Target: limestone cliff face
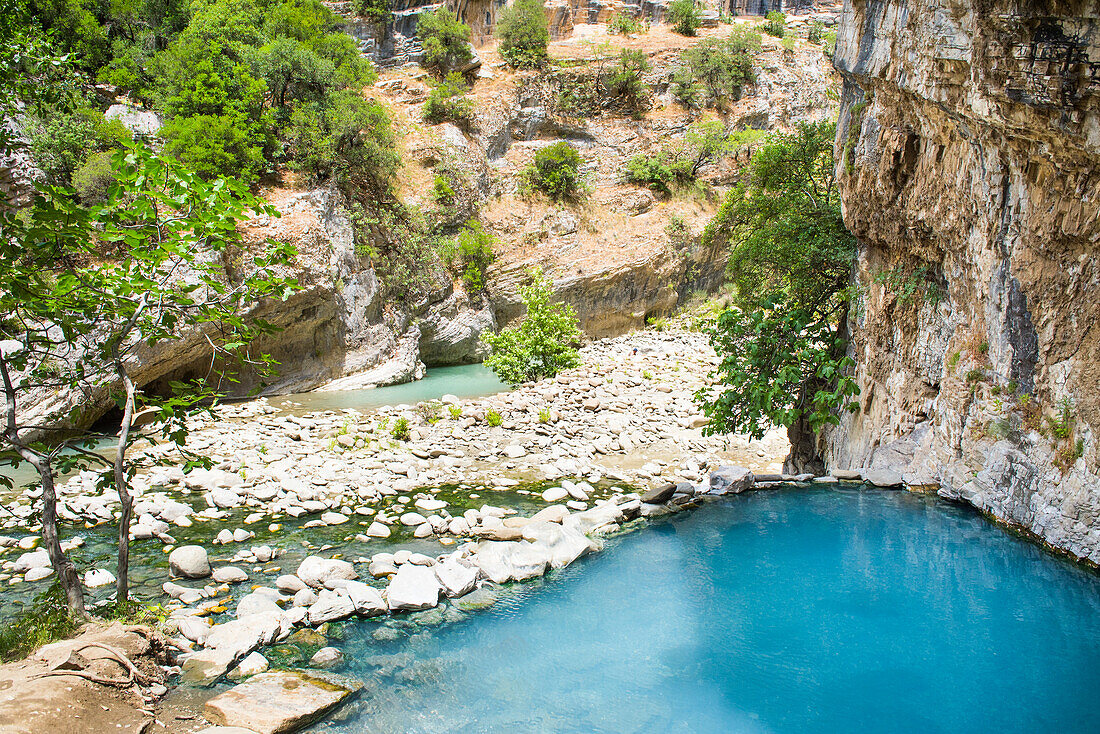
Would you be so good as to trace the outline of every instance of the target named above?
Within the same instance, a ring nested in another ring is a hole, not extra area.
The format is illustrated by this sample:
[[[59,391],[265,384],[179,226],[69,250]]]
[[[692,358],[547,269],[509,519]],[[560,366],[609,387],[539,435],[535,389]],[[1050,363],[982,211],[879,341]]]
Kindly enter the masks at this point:
[[[902,471],[908,484],[936,486],[943,496],[962,499],[1004,521],[1024,527],[1059,549],[1100,563],[1100,298],[1100,3],[1064,0],[845,0],[834,63],[845,81],[837,143],[845,222],[862,242],[854,278],[863,298],[850,323],[862,408],[825,437],[820,448],[830,468],[891,467]]]

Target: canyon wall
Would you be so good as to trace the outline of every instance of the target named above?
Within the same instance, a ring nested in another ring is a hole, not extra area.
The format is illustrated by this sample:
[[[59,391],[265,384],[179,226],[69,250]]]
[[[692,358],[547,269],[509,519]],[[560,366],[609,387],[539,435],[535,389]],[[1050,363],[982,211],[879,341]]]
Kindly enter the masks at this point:
[[[881,468],[899,471],[907,484],[934,488],[945,497],[960,499],[1075,556],[1100,563],[1100,297],[1100,3],[1064,0],[845,0],[834,63],[844,82],[837,138],[838,170],[846,223],[862,242],[852,280],[860,297],[850,320],[850,352],[862,392],[860,410],[824,436],[818,448],[830,468]]]

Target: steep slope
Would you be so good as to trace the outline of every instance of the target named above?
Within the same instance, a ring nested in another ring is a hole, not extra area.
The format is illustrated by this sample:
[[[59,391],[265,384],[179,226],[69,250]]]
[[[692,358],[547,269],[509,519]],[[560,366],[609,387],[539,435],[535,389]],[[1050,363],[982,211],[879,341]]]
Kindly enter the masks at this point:
[[[1095,430],[1100,424],[1100,260],[1100,3],[1083,1],[943,0],[847,1],[842,17],[834,64],[845,80],[838,139],[845,221],[862,243],[854,279],[864,298],[851,324],[851,354],[857,359],[862,409],[826,436],[820,449],[831,468],[884,467],[903,472],[908,484],[936,486],[942,495],[961,499],[1072,554],[1100,563],[1100,458]]]

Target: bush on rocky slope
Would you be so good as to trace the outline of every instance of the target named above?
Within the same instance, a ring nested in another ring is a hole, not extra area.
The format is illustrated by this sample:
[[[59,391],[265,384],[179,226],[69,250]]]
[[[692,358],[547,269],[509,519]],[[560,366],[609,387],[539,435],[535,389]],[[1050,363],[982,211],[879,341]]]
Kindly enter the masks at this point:
[[[528,166],[523,175],[525,185],[529,191],[538,191],[547,195],[553,200],[558,201],[576,198],[583,190],[579,169],[583,161],[576,148],[567,142],[562,141],[541,149],[535,154],[534,161]]]
[[[498,18],[496,35],[500,42],[498,50],[508,63],[515,68],[536,68],[545,63],[548,57],[547,47],[550,39],[547,22],[542,3],[537,0],[517,0],[514,4],[503,9]]]
[[[427,123],[438,124],[444,122],[451,122],[464,129],[469,129],[476,117],[474,102],[465,95],[470,90],[461,75],[456,72],[450,72],[445,79],[430,90],[422,111],[423,118]]]
[[[755,81],[754,57],[761,49],[761,37],[759,33],[743,28],[736,28],[727,39],[708,38],[682,52],[680,65],[674,73],[672,88],[674,96],[686,107],[709,106],[724,109],[728,101],[740,99],[742,87]]]
[[[434,10],[420,15],[417,22],[416,31],[424,50],[423,65],[440,76],[444,76],[465,66],[473,57],[470,45],[470,27],[457,19],[455,13],[442,6]]]
[[[675,0],[668,6],[668,19],[674,30],[682,35],[689,36],[694,36],[701,23],[701,14],[700,9],[695,0]]]

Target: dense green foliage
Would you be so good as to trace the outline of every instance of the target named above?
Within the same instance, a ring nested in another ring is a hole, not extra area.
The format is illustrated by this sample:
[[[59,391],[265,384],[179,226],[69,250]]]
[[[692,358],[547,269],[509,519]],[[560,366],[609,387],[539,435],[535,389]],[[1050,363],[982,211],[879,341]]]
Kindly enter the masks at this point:
[[[355,0],[354,5],[355,11],[358,16],[366,18],[374,22],[382,22],[388,19],[390,15],[389,3],[388,0]]]
[[[441,256],[450,271],[462,279],[469,293],[478,293],[484,289],[486,282],[485,270],[495,257],[493,249],[496,238],[476,220],[470,220],[463,227],[458,236],[441,244]]]
[[[583,189],[579,170],[583,160],[574,146],[564,141],[560,141],[537,151],[532,162],[524,172],[524,180],[528,189],[542,192],[555,201],[574,199]]]
[[[470,27],[458,20],[456,14],[443,5],[434,10],[420,15],[417,24],[417,33],[424,50],[424,65],[441,76],[460,69],[474,57],[469,43],[470,37]]]
[[[783,38],[786,33],[786,14],[780,11],[771,11],[765,14],[765,20],[761,25],[762,30],[769,35],[779,38]]]
[[[7,426],[0,438],[0,465],[33,464],[39,471],[46,496],[52,497],[52,473],[88,468],[102,471],[103,481],[118,492],[121,502],[117,600],[127,599],[128,536],[133,498],[127,485],[136,469],[126,452],[137,441],[165,442],[184,451],[188,414],[216,396],[216,386],[235,379],[229,363],[263,377],[271,361],[246,349],[255,336],[273,331],[267,323],[242,317],[247,307],[266,297],[284,298],[295,284],[277,274],[295,254],[289,245],[270,242],[246,249],[235,225],[256,213],[274,217],[279,213],[248,192],[241,183],[222,179],[210,183],[143,146],[132,145],[115,153],[112,163],[115,182],[102,205],[84,208],[70,190],[47,186],[26,211],[0,210],[0,311],[7,316],[0,325],[0,380],[8,408]],[[42,427],[19,424],[16,404],[28,394],[46,390],[78,393],[105,384],[114,387],[122,414],[120,431],[107,437],[82,431],[49,441],[32,437]],[[127,372],[141,351],[197,328],[208,328],[215,356],[209,374],[191,384],[175,383],[173,397],[143,394]],[[78,583],[64,566],[56,569],[67,591]],[[113,447],[109,455],[95,441],[108,437]],[[44,545],[51,546],[51,533],[44,530]],[[55,522],[43,512],[43,528]],[[61,453],[67,446],[80,449],[74,454]],[[0,485],[11,483],[0,475]]]
[[[824,38],[824,25],[821,21],[815,20],[810,23],[807,33],[807,41],[812,44],[816,45],[821,44]]]
[[[535,68],[544,64],[548,58],[547,47],[550,40],[547,20],[541,0],[517,0],[513,4],[502,9],[498,17],[496,35],[499,40],[498,50],[508,63],[515,68]]]
[[[364,127],[365,135],[348,136],[341,126],[351,118],[367,117],[370,104],[355,92],[374,78],[354,39],[339,30],[340,20],[318,0],[111,0],[30,0],[35,19],[30,32],[46,33],[60,52],[71,54],[83,75],[78,84],[98,80],[150,105],[168,119],[161,132],[170,153],[193,170],[209,178],[230,174],[250,183],[283,161],[323,178],[339,165],[310,166],[326,157],[316,155],[316,148],[326,148],[357,166],[370,159],[354,150],[361,141],[369,145],[373,129]],[[76,170],[95,154],[117,147],[119,133],[95,117],[102,110],[88,100],[74,112],[54,105],[30,111],[29,133],[36,150],[51,152],[40,155],[53,183],[69,185]],[[344,138],[335,146],[325,138]]]
[[[727,154],[751,142],[762,134],[754,130],[728,132],[720,121],[692,123],[686,130],[682,140],[668,143],[656,154],[641,154],[631,159],[627,164],[627,177],[629,181],[647,186],[665,195],[670,194],[674,188],[690,185],[695,182],[701,167],[719,162]]]
[[[563,370],[578,366],[580,359],[577,351],[582,335],[577,326],[577,318],[571,306],[553,302],[551,285],[538,269],[530,272],[531,282],[520,288],[520,295],[527,312],[520,325],[507,327],[497,334],[483,332],[482,339],[491,350],[484,363],[503,380],[513,385],[556,375]]]
[[[476,116],[474,102],[466,96],[469,88],[460,74],[451,71],[444,80],[431,89],[422,110],[423,119],[427,122],[434,124],[445,122],[452,122],[464,129],[469,129]]]
[[[41,646],[74,635],[77,631],[82,621],[72,613],[58,584],[53,583],[48,590],[38,595],[31,606],[24,609],[0,629],[0,664],[22,659]]]
[[[851,398],[858,389],[844,371],[851,363],[844,355],[843,335],[849,299],[848,280],[855,253],[855,238],[844,228],[835,181],[833,152],[834,123],[802,124],[795,133],[774,135],[753,157],[748,176],[731,191],[720,211],[704,232],[704,244],[729,247],[728,274],[736,290],[736,307],[721,314],[709,335],[722,360],[718,373],[720,388],[716,394],[706,390],[697,395],[710,422],[708,432],[743,431],[759,437],[770,424],[789,425],[802,420],[813,430],[838,421],[838,412],[854,408]]]
[[[668,7],[668,20],[676,32],[686,36],[694,36],[701,23],[701,9],[695,0],[673,0]]]
[[[739,99],[743,85],[755,82],[754,57],[761,49],[761,36],[753,31],[738,27],[726,39],[708,38],[682,52],[680,65],[674,73],[672,81],[673,95],[686,107],[711,106],[724,109],[728,101]]]

